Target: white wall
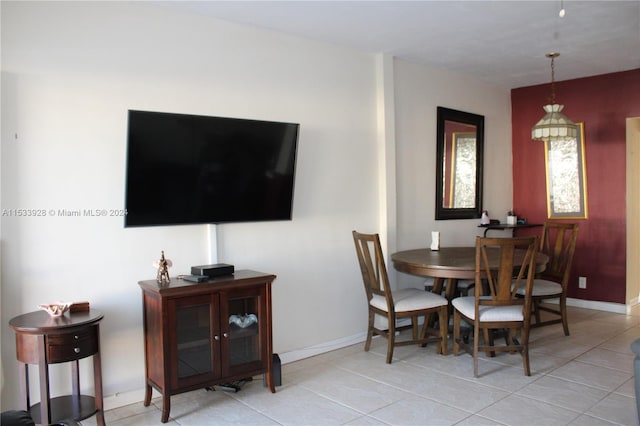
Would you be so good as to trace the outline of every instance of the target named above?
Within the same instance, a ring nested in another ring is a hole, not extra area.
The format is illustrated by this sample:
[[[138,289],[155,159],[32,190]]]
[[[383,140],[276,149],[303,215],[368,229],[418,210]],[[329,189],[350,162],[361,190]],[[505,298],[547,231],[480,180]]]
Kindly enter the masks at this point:
[[[405,61],[395,60],[397,173],[397,250],[403,250],[430,246],[432,231],[441,231],[441,246],[474,246],[475,235],[480,235],[479,219],[435,221],[436,113],[437,105],[480,115],[485,117],[484,176],[483,208],[489,210],[490,216],[505,222],[506,212],[511,209],[512,197],[511,114],[510,105],[510,91],[506,88],[493,86],[478,82],[469,76],[413,64]],[[398,273],[398,280],[404,286],[421,284],[422,280]]]
[[[14,334],[7,326],[11,317],[34,309],[38,303],[56,300],[89,300],[93,307],[105,313],[101,333],[105,396],[144,388],[144,369],[140,288],[136,281],[156,277],[151,264],[163,249],[174,262],[171,275],[188,272],[190,266],[208,262],[207,226],[124,229],[122,217],[59,217],[58,209],[123,208],[127,109],[137,109],[296,122],[301,123],[293,221],[219,226],[219,261],[279,275],[273,286],[275,351],[281,353],[363,333],[366,322],[366,309],[350,231],[356,227],[374,228],[377,223],[377,188],[368,183],[377,179],[375,80],[375,57],[367,54],[192,16],[177,15],[172,10],[134,2],[2,2],[2,209],[22,208],[52,210],[57,214],[34,218],[2,217],[2,331],[3,407],[12,408],[18,405]],[[52,371],[52,393],[68,392],[66,370]]]
[[[493,158],[485,173],[485,203],[490,210],[507,211],[511,202],[510,112],[508,90],[484,86],[471,78],[324,44],[193,16],[177,15],[173,10],[138,2],[96,3],[2,2],[2,171],[1,208],[78,209],[123,207],[127,108],[298,122],[301,126],[293,222],[218,225],[218,261],[279,275],[274,284],[274,349],[281,354],[311,353],[362,337],[366,326],[366,306],[350,233],[352,229],[389,235],[387,251],[425,246],[430,230],[441,230],[443,245],[468,245],[476,231],[476,221],[434,222],[435,108],[440,105],[486,115],[486,158]],[[36,304],[57,299],[89,301],[106,315],[102,327],[104,394],[139,392],[143,386],[144,369],[140,291],[136,282],[156,275],[150,264],[163,249],[174,262],[171,274],[185,273],[191,265],[208,262],[208,230],[206,226],[124,229],[121,218],[62,217],[49,215],[43,218],[2,217],[1,251],[3,408],[18,407],[14,335],[7,325],[11,317],[34,309]],[[51,377],[55,393],[67,392],[67,372],[61,365]]]

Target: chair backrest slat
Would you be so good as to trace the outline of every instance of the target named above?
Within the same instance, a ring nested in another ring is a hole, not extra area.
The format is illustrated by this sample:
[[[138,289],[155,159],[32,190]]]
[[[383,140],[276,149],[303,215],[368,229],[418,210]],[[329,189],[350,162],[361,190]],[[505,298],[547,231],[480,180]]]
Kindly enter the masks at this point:
[[[385,296],[389,310],[393,308],[393,303],[390,292],[390,286],[385,263],[378,234],[364,234],[354,231],[352,232],[367,298],[370,302],[374,294]]]
[[[538,246],[538,237],[504,238],[488,238],[476,237],[476,268],[475,272],[476,282],[476,309],[481,305],[492,305],[496,306],[509,305],[530,305],[530,297],[536,265],[535,259]],[[516,297],[517,290],[522,283],[526,283],[528,297],[522,298]],[[485,281],[488,291],[484,299],[483,285]]]
[[[569,279],[570,271],[574,256],[576,245],[579,224],[573,223],[545,222],[541,240],[540,251],[546,254],[549,258],[547,266],[541,277],[555,281],[562,284],[565,289]]]

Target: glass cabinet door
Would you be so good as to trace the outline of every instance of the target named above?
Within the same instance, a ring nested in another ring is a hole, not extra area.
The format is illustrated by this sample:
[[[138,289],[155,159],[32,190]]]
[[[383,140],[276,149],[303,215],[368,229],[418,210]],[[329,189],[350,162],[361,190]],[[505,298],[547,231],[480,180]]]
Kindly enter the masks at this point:
[[[263,365],[265,358],[265,348],[261,337],[264,333],[265,324],[263,324],[265,295],[263,290],[254,289],[250,292],[229,293],[226,302],[226,314],[228,325],[228,338],[226,342],[228,346],[228,367],[233,371],[235,367],[247,366],[252,367],[258,364]]]
[[[174,301],[176,331],[175,329],[177,377],[178,382],[190,381],[191,377],[195,380],[204,376],[209,377],[220,374],[218,352],[219,354],[219,338],[216,340],[217,332],[213,327],[217,324],[217,319],[214,319],[213,299],[203,303],[202,299],[183,298]]]

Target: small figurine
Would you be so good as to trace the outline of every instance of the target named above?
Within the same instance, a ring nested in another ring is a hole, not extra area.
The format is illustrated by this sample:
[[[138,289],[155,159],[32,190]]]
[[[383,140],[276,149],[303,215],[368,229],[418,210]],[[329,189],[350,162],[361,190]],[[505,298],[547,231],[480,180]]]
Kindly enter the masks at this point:
[[[171,260],[165,259],[164,251],[162,251],[161,258],[159,261],[154,262],[154,266],[158,267],[157,277],[157,281],[159,284],[168,283],[170,282],[169,271],[168,273],[168,268],[172,266]]]
[[[482,212],[481,221],[481,225],[489,225],[490,223],[490,218],[489,218],[487,210],[483,210]]]

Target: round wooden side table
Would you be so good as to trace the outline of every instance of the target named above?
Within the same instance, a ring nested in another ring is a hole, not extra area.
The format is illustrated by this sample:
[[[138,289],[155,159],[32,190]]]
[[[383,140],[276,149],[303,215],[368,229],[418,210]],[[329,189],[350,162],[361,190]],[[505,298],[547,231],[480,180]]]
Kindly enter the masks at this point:
[[[17,316],[11,319],[9,324],[16,334],[16,350],[22,373],[20,375],[20,391],[25,395],[26,409],[31,415],[35,423],[49,424],[66,419],[81,420],[96,414],[98,425],[104,426],[104,418],[99,333],[99,323],[104,315],[98,311],[90,309],[82,312],[66,313],[59,317],[53,317],[44,311],[36,311]],[[71,362],[72,378],[72,394],[50,398],[48,365],[63,362]],[[94,396],[80,395],[79,360],[93,355],[94,385]],[[39,365],[40,403],[31,406],[29,387],[29,364]]]

